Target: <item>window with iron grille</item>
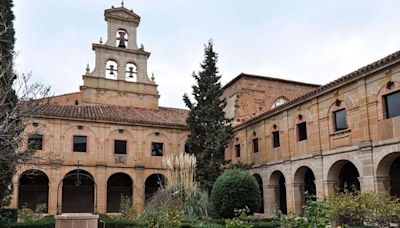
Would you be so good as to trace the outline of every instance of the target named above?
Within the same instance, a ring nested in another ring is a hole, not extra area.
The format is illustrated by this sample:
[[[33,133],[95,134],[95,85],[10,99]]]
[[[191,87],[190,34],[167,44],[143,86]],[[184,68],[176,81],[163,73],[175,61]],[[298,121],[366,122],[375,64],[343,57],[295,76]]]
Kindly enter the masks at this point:
[[[163,143],[157,142],[152,142],[152,147],[151,145],[152,152],[152,156],[163,156],[163,152],[164,148],[163,147]]]
[[[28,148],[35,150],[42,150],[43,148],[43,135],[37,134],[32,134],[28,139]]]
[[[273,147],[275,148],[280,147],[280,142],[279,131],[274,131],[273,133],[272,131],[273,143]]]
[[[348,128],[347,123],[347,111],[345,109],[341,109],[341,110],[336,111],[333,113],[334,117],[335,131],[337,131],[344,130]]]
[[[127,141],[125,140],[115,140],[114,143],[114,153],[117,154],[126,154],[127,152]]]
[[[239,150],[241,150],[240,145],[241,144],[239,144],[235,145],[235,147],[236,157],[240,157],[240,155],[241,151]]]
[[[258,138],[256,138],[252,140],[253,142],[253,151],[254,153],[258,153],[259,151]]]
[[[306,122],[303,122],[298,124],[297,125],[298,141],[302,141],[307,139],[307,126]]]
[[[87,152],[87,136],[73,136],[73,151],[76,152]]]
[[[385,111],[386,117],[387,118],[391,118],[395,117],[400,116],[400,91],[398,91],[384,96]]]

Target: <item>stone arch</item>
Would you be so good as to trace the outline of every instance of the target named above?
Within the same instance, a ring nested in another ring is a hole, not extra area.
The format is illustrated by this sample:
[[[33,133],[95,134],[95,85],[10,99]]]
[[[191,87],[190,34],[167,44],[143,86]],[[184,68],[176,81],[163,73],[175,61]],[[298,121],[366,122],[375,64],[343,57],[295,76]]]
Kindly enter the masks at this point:
[[[34,211],[39,204],[46,204],[46,213],[48,208],[49,190],[49,179],[47,175],[42,170],[30,169],[32,170],[27,170],[22,173],[19,177],[18,184],[19,184],[18,191],[18,208],[20,209],[24,208],[28,208]]]
[[[131,82],[135,82],[137,81],[137,77],[138,65],[135,63],[131,61],[130,61],[125,64],[125,78],[126,80]]]
[[[258,184],[260,192],[261,197],[261,201],[259,209],[254,212],[259,213],[264,213],[264,196],[263,181],[261,175],[257,173],[253,174],[253,176],[256,180]]]
[[[284,175],[281,171],[277,170],[276,170],[271,174],[270,179],[270,185],[272,189],[272,203],[277,206],[277,207],[283,214],[287,214],[287,206],[286,185],[286,179]]]
[[[293,184],[294,190],[295,212],[299,213],[303,212],[303,207],[308,199],[316,200],[316,188],[315,181],[316,179],[314,173],[310,167],[306,166],[300,166],[296,171],[294,175]],[[310,198],[307,198],[306,193],[310,195]]]
[[[129,34],[126,29],[122,28],[118,28],[115,34],[116,36],[116,47],[121,48],[127,48],[129,44]]]
[[[118,75],[119,63],[116,59],[110,59],[112,58],[108,59],[107,59],[104,64],[105,64],[105,76],[107,79],[111,79],[115,80],[118,79]]]
[[[377,187],[378,191],[385,191],[389,193],[395,197],[400,198],[400,152],[394,152],[387,155],[380,160],[377,167],[376,172],[376,179]]]
[[[62,213],[96,213],[96,206],[97,202],[96,197],[96,184],[94,179],[92,175],[88,171],[81,169],[75,169],[68,172],[64,177],[62,181],[62,198],[61,209]]]
[[[163,174],[157,173],[155,173],[148,176],[145,181],[145,202],[147,203],[156,193],[159,189],[165,187],[167,183],[167,179]]]
[[[109,177],[107,181],[107,197],[106,212],[108,213],[112,213],[119,212],[122,197],[129,197],[132,201],[133,199],[133,181],[131,177],[127,174],[122,172],[116,172]]]
[[[343,159],[337,161],[332,165],[330,167],[327,175],[328,187],[328,191],[329,195],[331,195],[338,191],[342,192],[346,190],[348,191],[352,191],[356,190],[359,191],[361,187],[359,182],[360,174],[359,169],[352,162],[348,160]]]

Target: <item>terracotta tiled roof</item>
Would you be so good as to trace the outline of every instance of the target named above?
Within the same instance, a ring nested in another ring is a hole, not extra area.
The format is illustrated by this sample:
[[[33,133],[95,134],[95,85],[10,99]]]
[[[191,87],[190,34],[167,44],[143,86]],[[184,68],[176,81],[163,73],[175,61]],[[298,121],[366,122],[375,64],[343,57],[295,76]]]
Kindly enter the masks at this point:
[[[186,127],[186,120],[189,110],[171,108],[161,107],[157,110],[139,108],[120,106],[105,105],[103,106],[98,105],[96,106],[68,106],[52,104],[44,104],[35,114],[36,117],[45,117],[68,118],[95,121],[104,121],[121,122],[135,124],[145,124],[165,126],[169,126]]]
[[[295,84],[300,85],[314,87],[318,87],[322,85],[308,83],[290,80],[266,76],[257,75],[242,73],[241,73],[222,87],[225,89],[229,87],[233,84],[240,79],[245,77],[249,78],[253,78],[257,79],[273,81],[285,83]]]
[[[400,61],[400,51],[398,51],[385,57],[379,60],[358,69],[327,84],[321,86],[313,90],[290,101],[273,109],[269,110],[242,123],[235,126],[235,129],[243,128],[243,127],[261,120],[273,115],[279,112],[287,109],[293,106],[306,102],[307,99],[327,92],[334,87],[339,85],[353,80],[359,77],[367,75],[374,71],[386,66]]]

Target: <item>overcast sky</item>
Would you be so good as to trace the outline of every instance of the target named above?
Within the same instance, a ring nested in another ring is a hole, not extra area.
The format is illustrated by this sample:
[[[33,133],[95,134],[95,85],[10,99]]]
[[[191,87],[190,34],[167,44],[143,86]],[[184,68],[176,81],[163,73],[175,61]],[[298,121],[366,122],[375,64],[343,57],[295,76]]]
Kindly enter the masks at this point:
[[[125,6],[141,16],[141,21],[138,31],[138,45],[143,44],[146,50],[152,53],[148,62],[148,75],[154,72],[160,95],[160,106],[184,107],[182,96],[184,92],[191,93],[191,86],[194,82],[190,73],[199,70],[199,64],[202,60],[204,44],[212,37],[219,56],[218,66],[222,77],[223,85],[242,72],[320,84],[324,84],[400,49],[400,1],[396,0],[351,0],[298,0],[294,1],[238,0],[125,0]],[[120,6],[120,0],[14,0],[16,20],[15,25],[16,33],[17,69],[19,73],[32,72],[33,81],[38,81],[51,86],[53,94],[59,94],[78,91],[88,62],[93,70],[95,57],[90,44],[98,42],[101,36],[106,41],[106,25],[103,14],[111,5]]]

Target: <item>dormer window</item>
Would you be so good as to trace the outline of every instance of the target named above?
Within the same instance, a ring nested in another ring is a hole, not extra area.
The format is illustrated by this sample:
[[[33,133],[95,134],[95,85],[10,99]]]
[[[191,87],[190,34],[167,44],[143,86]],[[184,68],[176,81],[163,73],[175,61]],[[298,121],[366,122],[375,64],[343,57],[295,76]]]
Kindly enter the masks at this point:
[[[289,100],[286,98],[282,96],[282,97],[277,98],[273,104],[272,103],[271,109],[273,109],[288,102]]]
[[[127,48],[128,44],[128,33],[123,29],[119,29],[116,34],[116,46],[119,48]]]
[[[136,65],[132,63],[128,63],[126,66],[126,80],[129,81],[135,82],[137,79],[137,70]]]
[[[108,60],[106,63],[106,78],[111,79],[117,79],[118,77],[118,63],[114,60]]]

